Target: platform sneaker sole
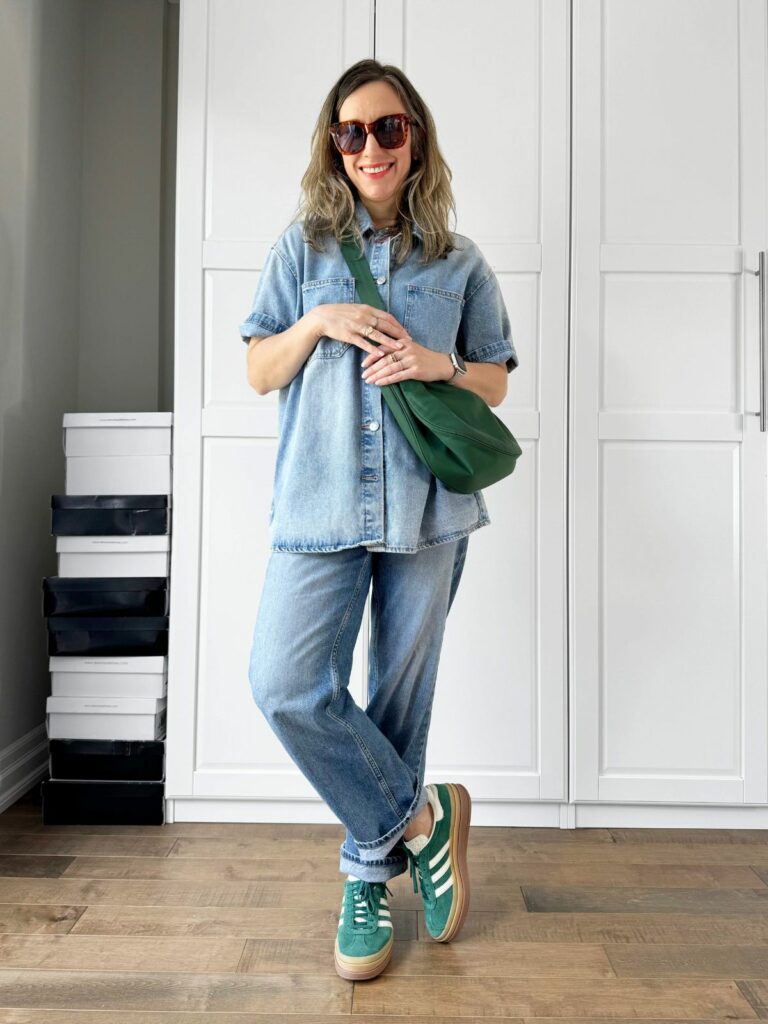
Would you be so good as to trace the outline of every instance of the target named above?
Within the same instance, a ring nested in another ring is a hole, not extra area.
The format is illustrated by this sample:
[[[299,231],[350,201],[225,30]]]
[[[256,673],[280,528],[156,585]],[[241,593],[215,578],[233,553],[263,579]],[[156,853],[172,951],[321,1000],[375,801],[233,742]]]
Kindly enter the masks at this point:
[[[379,952],[366,957],[348,957],[341,953],[338,946],[338,938],[335,943],[334,956],[336,972],[344,979],[354,981],[366,980],[377,976],[385,969],[391,958],[394,942],[394,935],[389,941]]]
[[[456,937],[463,925],[470,903],[470,881],[466,855],[468,842],[471,813],[471,800],[468,790],[460,783],[445,783],[450,795],[452,808],[451,827],[450,864],[455,892],[455,897],[444,929],[439,935],[431,936],[436,942],[447,942]]]

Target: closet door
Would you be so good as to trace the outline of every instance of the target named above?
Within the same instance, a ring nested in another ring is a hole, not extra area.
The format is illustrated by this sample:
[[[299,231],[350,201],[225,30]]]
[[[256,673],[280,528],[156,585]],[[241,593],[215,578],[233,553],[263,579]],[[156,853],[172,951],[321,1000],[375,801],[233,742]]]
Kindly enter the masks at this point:
[[[372,53],[373,3],[352,0],[295,0],[285,5],[239,0],[183,0],[181,7],[177,203],[177,278],[175,377],[174,533],[172,552],[166,795],[169,820],[316,820],[320,799],[282,748],[250,695],[248,672],[251,639],[269,548],[267,530],[276,450],[277,392],[259,397],[246,381],[246,347],[236,330],[249,308],[267,251],[294,212],[309,151],[309,141],[323,94],[345,67]],[[360,650],[355,653],[352,693],[362,702]]]
[[[575,801],[735,804],[767,801],[766,634],[766,435],[759,422],[758,251],[766,248],[766,7],[762,0],[574,0],[574,224],[570,568],[574,794]],[[600,824],[600,809],[579,806],[576,822]]]

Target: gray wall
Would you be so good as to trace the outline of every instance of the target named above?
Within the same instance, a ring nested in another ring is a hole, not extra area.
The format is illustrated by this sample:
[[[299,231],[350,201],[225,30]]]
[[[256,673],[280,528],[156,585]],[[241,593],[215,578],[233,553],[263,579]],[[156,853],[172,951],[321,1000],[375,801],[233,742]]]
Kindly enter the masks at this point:
[[[42,616],[42,577],[56,574],[55,540],[50,533],[50,495],[65,492],[61,428],[65,411],[147,411],[172,409],[173,349],[173,236],[178,6],[161,0],[0,0],[0,435],[0,812],[44,776],[47,766],[45,702],[50,690],[45,622]]]

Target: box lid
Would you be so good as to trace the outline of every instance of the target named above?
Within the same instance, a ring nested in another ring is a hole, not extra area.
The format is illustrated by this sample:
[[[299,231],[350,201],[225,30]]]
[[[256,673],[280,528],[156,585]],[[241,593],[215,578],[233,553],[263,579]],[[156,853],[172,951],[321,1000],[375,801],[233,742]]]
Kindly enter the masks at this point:
[[[87,630],[91,632],[104,631],[160,630],[168,627],[169,616],[136,616],[132,615],[112,616],[48,616],[46,620],[49,632],[61,632],[81,630]]]
[[[167,675],[167,655],[111,656],[94,656],[54,655],[49,657],[49,671],[55,672],[157,674]]]
[[[105,697],[83,696],[57,696],[49,695],[47,699],[46,712],[73,713],[112,714],[148,714],[157,715],[166,708],[167,696],[159,697]]]
[[[51,738],[48,745],[51,754],[71,756],[91,756],[128,757],[136,755],[165,754],[165,737],[152,740],[105,739]],[[134,782],[134,780],[89,780],[95,784],[122,781]],[[162,780],[135,780],[136,783],[141,783]],[[63,779],[55,781],[65,782],[74,780]]]
[[[52,576],[43,578],[43,591],[47,592],[92,591],[115,592],[134,591],[155,591],[167,589],[168,576],[139,577],[84,577]]]
[[[83,552],[94,553],[113,552],[121,549],[127,552],[161,552],[170,550],[170,534],[124,535],[56,535],[56,552]]]
[[[87,509],[91,510],[130,509],[137,509],[164,508],[170,505],[170,494],[131,495],[77,495],[55,494],[51,496],[51,509]]]
[[[63,428],[82,427],[146,427],[171,426],[173,421],[173,412],[122,412],[82,413],[64,413],[63,418]]]

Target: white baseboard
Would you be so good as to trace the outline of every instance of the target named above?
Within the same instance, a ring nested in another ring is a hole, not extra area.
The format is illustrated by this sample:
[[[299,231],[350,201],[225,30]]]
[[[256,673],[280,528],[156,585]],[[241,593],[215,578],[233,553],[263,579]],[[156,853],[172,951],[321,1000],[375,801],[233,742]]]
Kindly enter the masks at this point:
[[[37,783],[49,775],[49,743],[46,726],[44,722],[0,751],[0,814],[15,803]]]
[[[472,826],[541,827],[564,828],[665,828],[768,829],[768,806],[755,806],[624,804],[592,804],[588,803],[484,801],[473,800],[471,822]],[[166,822],[292,823],[297,824],[320,823],[341,824],[322,801],[291,800],[271,801],[252,800],[191,799],[166,799]]]

